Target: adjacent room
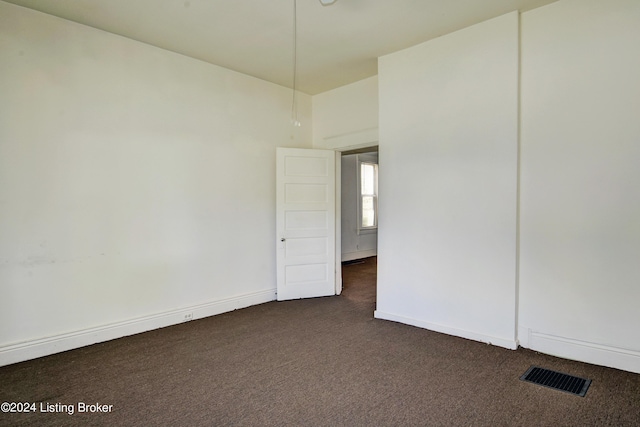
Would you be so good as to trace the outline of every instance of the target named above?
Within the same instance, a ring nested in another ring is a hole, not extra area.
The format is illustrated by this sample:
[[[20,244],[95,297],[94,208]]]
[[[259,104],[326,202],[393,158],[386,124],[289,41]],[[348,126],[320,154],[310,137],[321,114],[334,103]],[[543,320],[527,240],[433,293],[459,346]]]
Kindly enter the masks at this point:
[[[1,425],[177,425],[302,425],[337,425],[534,425],[537,419],[555,425],[632,425],[640,423],[640,262],[640,3],[636,0],[422,0],[244,0],[59,0],[0,0],[0,401],[36,404],[32,413],[0,413]],[[589,393],[579,398],[525,383],[517,378],[531,365],[541,365],[593,380]],[[536,407],[552,408],[542,416]]]

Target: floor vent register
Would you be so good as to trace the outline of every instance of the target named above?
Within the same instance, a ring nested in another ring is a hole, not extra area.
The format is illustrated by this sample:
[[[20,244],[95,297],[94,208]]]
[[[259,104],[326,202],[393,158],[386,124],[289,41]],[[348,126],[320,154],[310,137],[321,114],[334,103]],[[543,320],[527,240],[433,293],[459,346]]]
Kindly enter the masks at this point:
[[[532,366],[519,378],[521,380],[579,396],[584,397],[591,383],[591,380],[570,375],[534,366]]]

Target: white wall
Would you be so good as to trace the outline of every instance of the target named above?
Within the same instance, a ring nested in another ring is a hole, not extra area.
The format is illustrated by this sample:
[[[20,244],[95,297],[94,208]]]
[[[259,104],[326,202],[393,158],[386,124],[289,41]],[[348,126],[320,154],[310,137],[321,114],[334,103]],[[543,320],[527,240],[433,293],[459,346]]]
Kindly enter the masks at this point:
[[[376,316],[512,348],[516,346],[515,330],[517,126],[518,79],[518,13],[512,13],[380,58],[379,63],[380,143],[380,213],[378,237],[378,287]]]
[[[522,14],[522,140],[520,301],[519,338],[523,346],[561,356],[640,372],[640,199],[637,192],[640,187],[640,2],[633,0],[587,1],[565,0]]]
[[[0,365],[181,321],[187,316],[199,317],[275,299],[275,146],[311,147],[311,97],[300,94],[301,129],[290,126],[291,90],[140,43],[6,3],[0,2],[0,210]]]
[[[0,295],[0,365],[181,321],[185,315],[204,316],[275,298],[274,159],[276,146],[346,149],[378,144],[378,82],[380,86],[381,218],[377,316],[513,348],[517,306],[520,345],[557,355],[640,372],[639,298],[640,206],[637,196],[640,123],[637,119],[640,66],[640,3],[634,0],[581,1],[563,0],[522,15],[520,245],[519,299],[516,295],[515,273],[518,14],[509,14],[380,59],[380,75],[312,97],[299,95],[303,128],[290,127],[290,91],[237,73],[0,1]]]
[[[378,77],[374,76],[312,97],[313,115],[313,147],[321,149],[334,149],[341,150],[375,146],[378,142]]]
[[[377,254],[377,229],[358,231],[358,223],[359,219],[358,210],[358,166],[360,161],[364,161],[372,163],[378,163],[378,158],[377,152],[354,154],[342,155],[341,182],[341,235],[342,261],[347,261],[374,256]]]

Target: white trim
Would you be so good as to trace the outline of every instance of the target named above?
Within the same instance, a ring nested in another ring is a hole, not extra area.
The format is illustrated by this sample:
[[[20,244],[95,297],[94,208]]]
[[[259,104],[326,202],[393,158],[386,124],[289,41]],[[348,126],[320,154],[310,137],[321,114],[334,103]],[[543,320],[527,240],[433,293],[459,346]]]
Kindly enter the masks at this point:
[[[276,288],[209,302],[156,314],[100,326],[23,342],[0,346],[0,366],[7,365],[65,351],[126,336],[148,331],[181,323],[187,321],[211,316],[275,300],[276,296]]]
[[[340,151],[347,151],[361,148],[370,147],[378,145],[379,137],[379,132],[377,127],[331,136],[323,138],[324,142],[324,148]]]
[[[524,328],[520,328],[521,336],[525,339],[521,339],[521,345],[526,348],[559,357],[619,369],[636,373],[640,373],[640,351],[633,350],[557,336],[532,331]]]
[[[377,255],[377,250],[375,249],[368,249],[370,250],[365,250],[361,251],[344,253],[342,255],[342,261],[349,261],[357,259],[372,257]]]
[[[510,340],[487,335],[465,330],[454,328],[397,315],[376,310],[374,313],[375,318],[394,321],[434,331],[490,344],[513,350],[517,349],[517,344],[515,340]]]
[[[376,234],[377,232],[377,225],[374,227],[369,227],[362,229],[358,229],[357,231],[357,235],[363,235],[372,234]],[[377,215],[377,210],[376,213]]]
[[[341,207],[342,192],[341,167],[342,163],[341,159],[342,155],[339,151],[335,151],[335,256],[335,294],[340,295],[343,289],[341,260],[342,258],[342,238],[341,215],[342,205]]]

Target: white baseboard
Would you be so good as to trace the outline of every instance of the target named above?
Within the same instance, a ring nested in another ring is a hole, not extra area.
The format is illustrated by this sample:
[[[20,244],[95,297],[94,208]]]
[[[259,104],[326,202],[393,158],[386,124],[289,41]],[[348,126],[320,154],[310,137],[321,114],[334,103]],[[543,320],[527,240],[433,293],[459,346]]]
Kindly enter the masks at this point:
[[[520,328],[519,333],[520,343],[522,347],[559,357],[623,370],[636,373],[640,373],[640,351],[616,347],[551,335],[533,331],[525,328]]]
[[[375,318],[394,321],[434,331],[490,344],[514,350],[517,348],[517,342],[514,340],[510,340],[487,335],[465,330],[450,327],[401,316],[376,310],[374,313]]]
[[[377,250],[375,249],[369,249],[371,250],[358,251],[356,252],[342,253],[342,262],[349,261],[376,256],[377,254]]]
[[[81,347],[147,331],[177,324],[187,321],[211,316],[267,302],[276,300],[276,290],[272,289],[205,303],[138,318],[101,326],[14,344],[0,346],[0,366],[4,366]]]

